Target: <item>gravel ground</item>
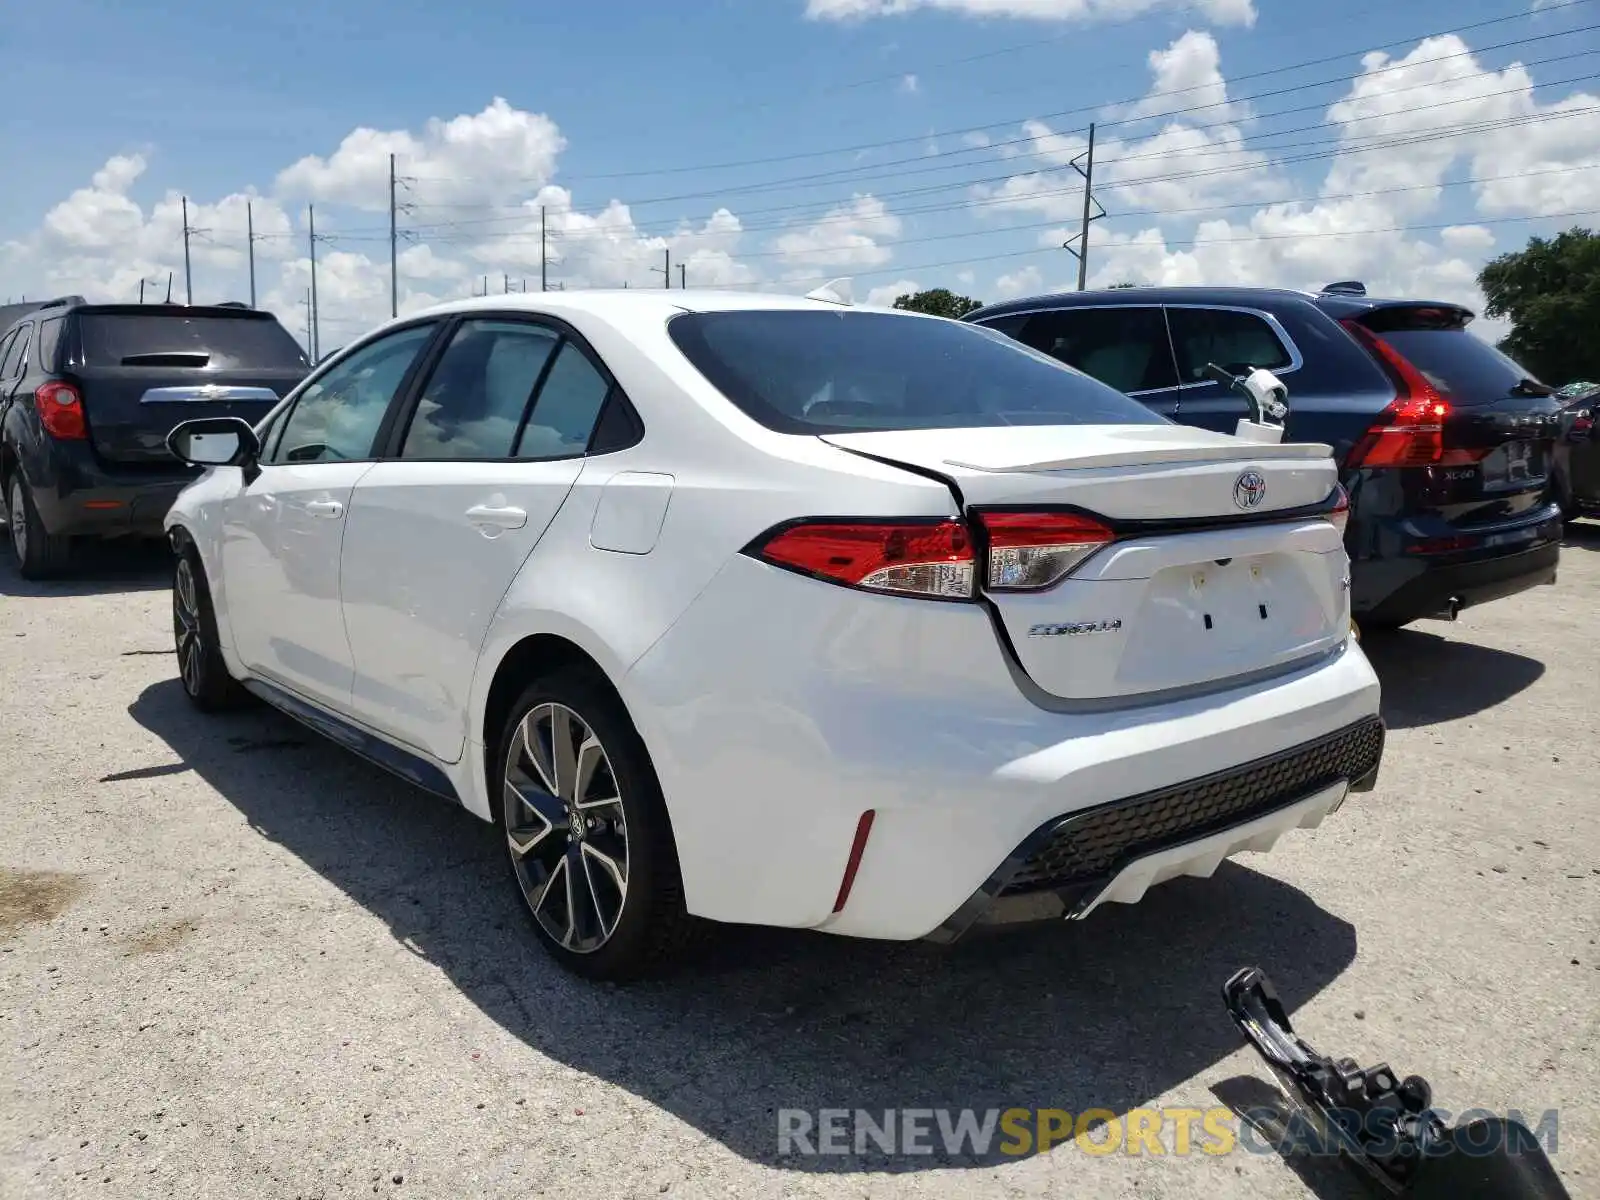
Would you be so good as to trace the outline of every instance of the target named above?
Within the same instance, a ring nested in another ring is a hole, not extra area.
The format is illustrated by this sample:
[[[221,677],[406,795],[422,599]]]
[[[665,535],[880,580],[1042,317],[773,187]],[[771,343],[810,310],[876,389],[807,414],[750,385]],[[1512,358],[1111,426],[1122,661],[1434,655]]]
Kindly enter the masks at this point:
[[[1212,881],[1181,880],[1082,924],[979,938],[949,951],[732,929],[702,968],[673,982],[621,990],[579,984],[549,965],[525,928],[488,827],[381,774],[268,711],[205,720],[188,710],[173,668],[164,563],[145,554],[103,554],[76,582],[34,587],[0,566],[0,1196],[11,1197],[661,1196],[837,1196],[1354,1197],[1362,1194],[1338,1166],[1257,1155],[1089,1156],[1070,1145],[1024,1159],[778,1158],[775,1108],[1208,1106],[1270,1097],[1218,1004],[1219,984],[1238,965],[1262,964],[1275,976],[1300,1030],[1321,1048],[1426,1074],[1444,1108],[1560,1109],[1558,1162],[1574,1195],[1600,1195],[1600,834],[1595,815],[1600,525],[1581,523],[1569,539],[1559,585],[1367,643],[1383,679],[1391,745],[1378,790],[1352,799],[1329,824],[1224,867]]]

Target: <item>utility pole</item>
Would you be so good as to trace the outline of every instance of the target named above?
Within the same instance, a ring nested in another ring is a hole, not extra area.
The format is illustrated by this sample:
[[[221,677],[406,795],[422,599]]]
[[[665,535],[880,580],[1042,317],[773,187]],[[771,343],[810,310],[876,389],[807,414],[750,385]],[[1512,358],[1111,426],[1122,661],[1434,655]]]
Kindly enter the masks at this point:
[[[166,296],[165,302],[168,304],[172,303],[173,272],[169,271],[169,275],[167,283]]]
[[[139,288],[139,304],[143,305],[146,281],[141,277]]]
[[[396,205],[396,178],[395,155],[391,153],[389,157],[389,227],[391,282],[391,318],[397,316],[398,291],[397,274],[397,245],[398,239]]]
[[[548,290],[547,269],[548,263],[546,233],[546,207],[541,204],[540,209],[541,257],[541,273],[540,278],[542,292]]]
[[[509,281],[509,273],[503,273],[503,294],[510,294]]]
[[[312,316],[313,303],[310,289],[306,290],[305,298],[300,302],[306,309],[305,323],[306,343],[309,348],[311,342]],[[313,354],[313,365],[315,365],[315,355]]]
[[[1095,125],[1091,122],[1088,132],[1088,143],[1086,152],[1073,159],[1069,165],[1083,177],[1085,185],[1080,233],[1063,243],[1063,247],[1078,259],[1078,291],[1085,290],[1086,286],[1089,232],[1091,222],[1106,216],[1107,212],[1093,196],[1092,189],[1095,137]],[[1099,211],[1091,213],[1091,206]],[[1084,160],[1083,165],[1079,165],[1079,159]]]
[[[191,228],[189,224],[187,212],[187,200],[185,195],[182,199],[183,239],[186,282],[186,305],[192,305],[193,301],[192,292],[192,278],[190,260],[190,242]]]
[[[652,272],[659,271],[664,275],[663,287],[670,289],[671,285],[671,263],[670,248],[664,250],[664,260],[665,264],[663,268],[651,268]]]
[[[319,361],[319,317],[317,295],[316,252],[317,237],[315,232],[314,213],[314,205],[308,205],[308,227],[310,260],[309,319],[309,333],[311,354],[313,366]]]
[[[680,284],[680,288],[686,290],[686,265],[680,262],[679,266]]]
[[[253,230],[253,209],[252,202],[247,201],[247,235],[249,270],[250,306],[252,310],[256,308],[257,299],[254,248],[256,239]]]

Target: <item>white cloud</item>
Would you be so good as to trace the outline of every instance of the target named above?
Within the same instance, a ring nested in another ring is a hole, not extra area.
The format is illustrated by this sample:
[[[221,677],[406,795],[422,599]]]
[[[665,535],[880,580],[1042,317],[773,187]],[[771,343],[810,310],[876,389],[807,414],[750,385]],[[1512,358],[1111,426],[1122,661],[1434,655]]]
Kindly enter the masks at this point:
[[[1492,230],[1482,225],[1461,225],[1448,227],[1439,232],[1439,241],[1448,249],[1457,253],[1480,252],[1490,249],[1495,244],[1495,236]]]
[[[994,281],[995,300],[1005,300],[1038,293],[1042,290],[1042,273],[1037,266],[1027,265],[1014,272],[1002,274]]]
[[[901,279],[894,282],[871,288],[867,294],[866,303],[870,305],[889,306],[901,295],[912,294],[923,290],[922,285],[912,279]]]
[[[1153,79],[1146,97],[1128,108],[1123,123],[1146,118],[1167,118],[1153,135],[1098,139],[1095,154],[1096,193],[1104,203],[1131,210],[1187,210],[1269,196],[1278,188],[1268,155],[1250,148],[1241,122],[1247,113],[1229,101],[1216,40],[1208,33],[1190,31],[1148,57]],[[1047,123],[1035,120],[1022,123],[1023,139],[1001,149],[1036,161],[1040,168],[1013,176],[996,186],[979,185],[972,189],[979,213],[1029,211],[1047,219],[1064,219],[1082,214],[1083,178],[1069,166],[1087,153],[1087,138],[1081,135],[1056,133]],[[1199,116],[1178,115],[1205,104]]]
[[[920,88],[918,76],[913,73],[908,73],[901,78],[900,89],[904,94],[917,94]]]
[[[1048,21],[1093,22],[1127,20],[1158,10],[1191,12],[1219,25],[1253,26],[1256,16],[1253,0],[808,0],[806,14],[810,19],[844,21],[905,15],[925,8],[979,18],[1003,18]]]
[[[389,154],[395,155],[397,173],[409,180],[407,193],[434,203],[501,199],[529,193],[553,177],[557,159],[567,143],[554,121],[545,115],[522,111],[497,96],[480,114],[430,119],[420,134],[360,127],[348,134],[328,158],[309,154],[278,174],[279,193],[376,211],[387,210]]]
[[[795,266],[864,268],[880,266],[889,261],[893,251],[881,242],[900,236],[901,220],[889,211],[881,199],[869,194],[857,194],[848,203],[834,208],[809,225],[783,233],[773,239],[772,248]]]

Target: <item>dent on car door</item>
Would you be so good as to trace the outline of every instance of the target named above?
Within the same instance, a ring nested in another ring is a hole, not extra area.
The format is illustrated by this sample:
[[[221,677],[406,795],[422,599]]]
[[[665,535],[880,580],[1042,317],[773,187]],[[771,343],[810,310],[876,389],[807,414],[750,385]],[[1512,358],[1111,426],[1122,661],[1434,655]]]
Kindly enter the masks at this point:
[[[459,760],[466,740],[468,697],[480,648],[501,599],[558,512],[581,472],[592,433],[613,386],[589,353],[561,329],[509,315],[462,320],[392,434],[386,456],[355,487],[340,568],[345,612],[355,666],[352,706],[359,720],[445,763]]]
[[[1101,307],[1076,307],[1032,314],[1018,333],[1019,340],[1137,399],[1156,412],[1169,417],[1176,411],[1177,377],[1161,308],[1147,305],[1120,305]]]
[[[258,475],[247,483],[240,473],[237,493],[226,501],[223,570],[232,635],[237,654],[251,672],[332,708],[347,708],[353,667],[340,604],[339,561],[351,491],[357,480],[372,467],[374,445],[388,408],[437,330],[434,322],[398,330],[359,348],[307,385],[276,423]]]

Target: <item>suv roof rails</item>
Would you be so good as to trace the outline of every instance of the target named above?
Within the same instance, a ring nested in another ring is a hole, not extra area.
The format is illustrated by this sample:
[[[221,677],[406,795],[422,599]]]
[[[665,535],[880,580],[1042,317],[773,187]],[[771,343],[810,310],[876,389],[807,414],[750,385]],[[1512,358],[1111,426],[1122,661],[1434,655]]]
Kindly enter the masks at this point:
[[[1358,296],[1364,296],[1368,293],[1363,283],[1359,281],[1339,281],[1324,286],[1321,290],[1321,294],[1327,294]]]
[[[66,295],[41,303],[40,308],[68,307],[87,304],[85,297],[78,295]]]
[[[220,308],[233,308],[248,309],[250,306],[241,301],[228,301],[224,302],[219,302],[212,307]]]

